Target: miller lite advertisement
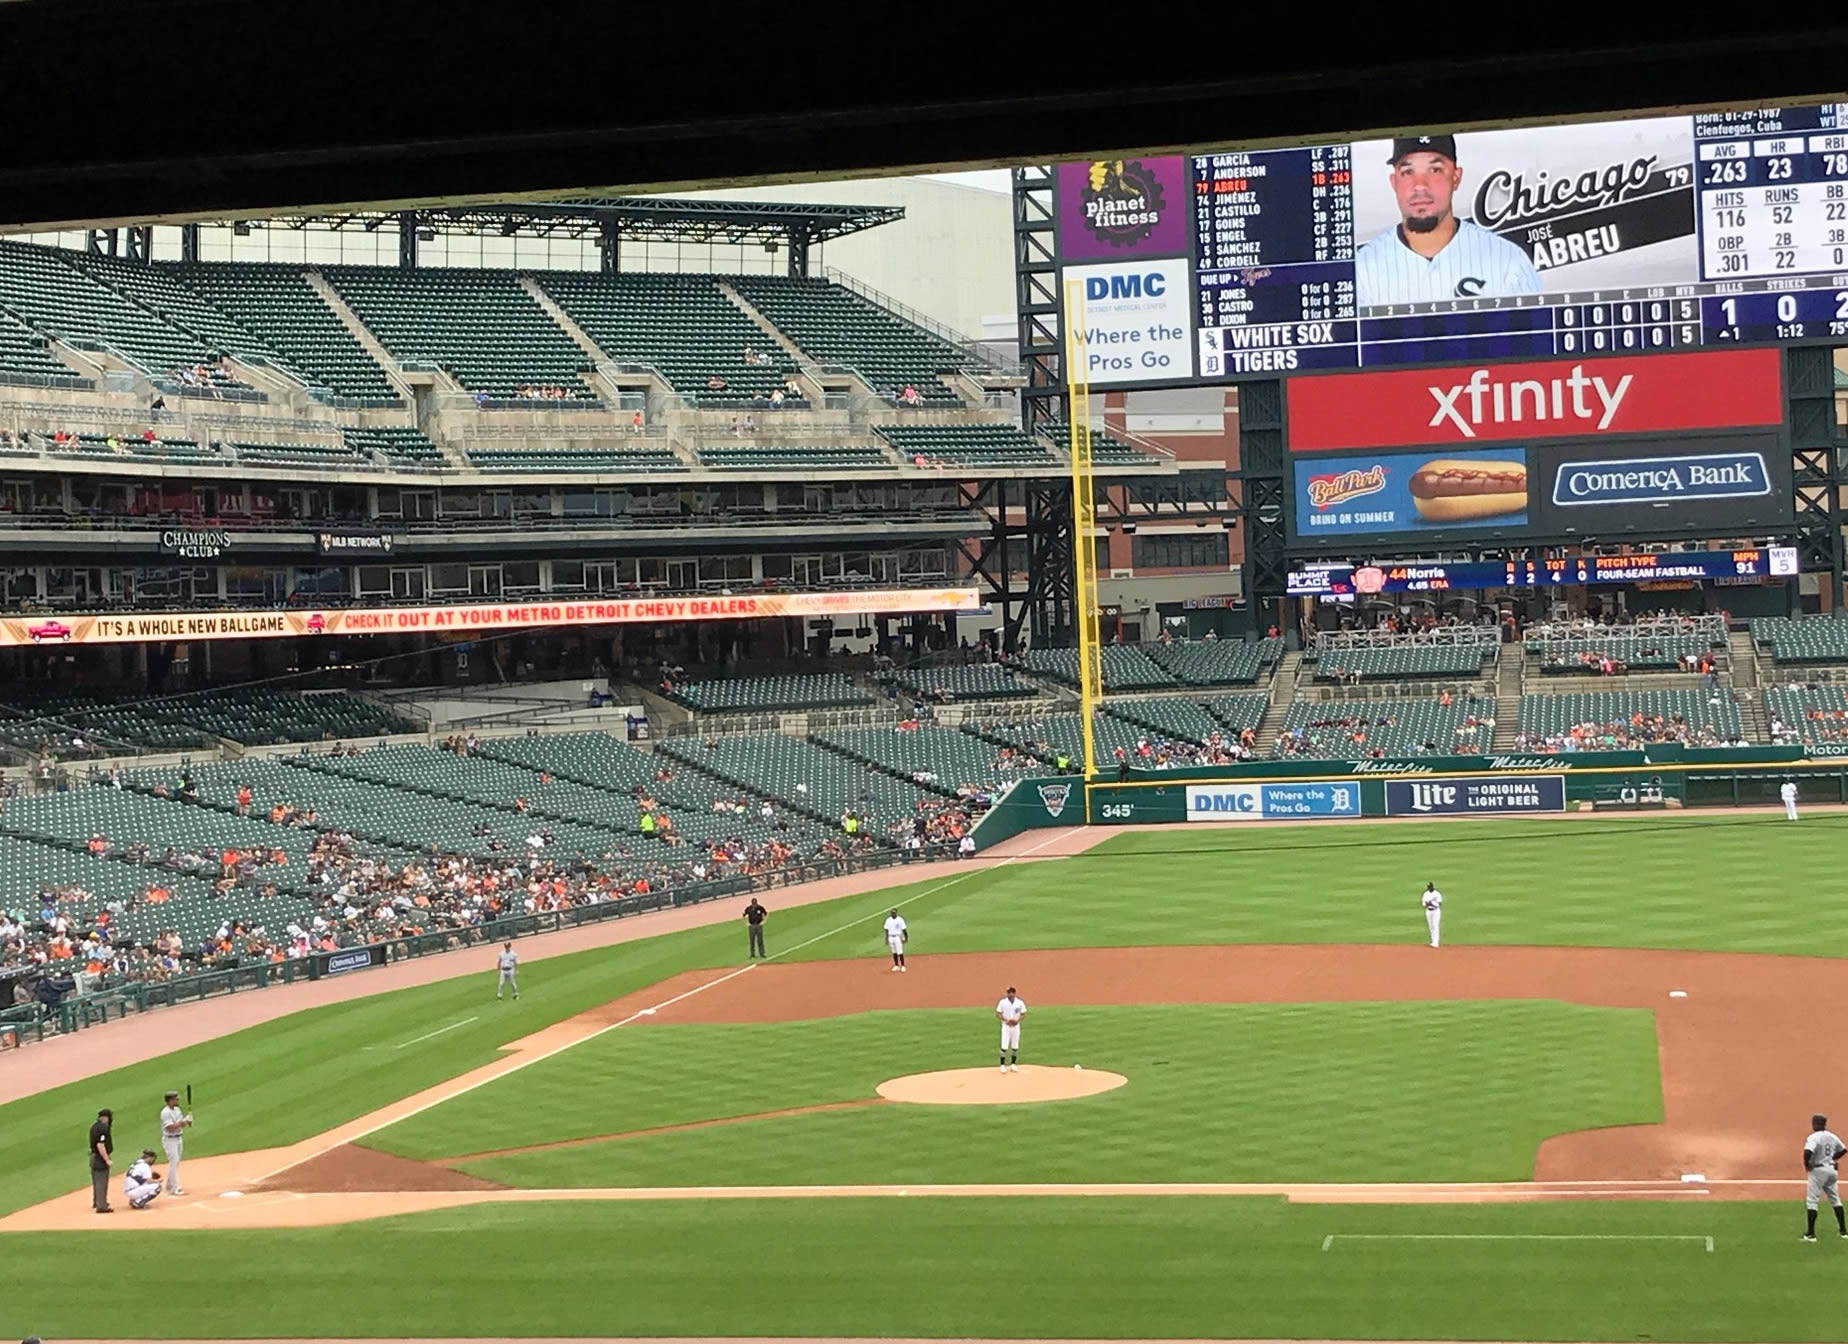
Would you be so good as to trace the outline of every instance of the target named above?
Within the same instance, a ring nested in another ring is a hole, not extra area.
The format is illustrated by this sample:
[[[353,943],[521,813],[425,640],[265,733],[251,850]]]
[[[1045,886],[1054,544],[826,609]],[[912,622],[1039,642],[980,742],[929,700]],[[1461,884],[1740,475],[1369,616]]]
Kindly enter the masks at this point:
[[[1493,291],[1545,293],[1685,284],[1698,280],[1692,129],[1686,116],[1605,123],[1459,133],[1449,137],[1456,154],[1442,181],[1418,189],[1426,193],[1450,191],[1450,212],[1521,250],[1527,267],[1513,269],[1532,289],[1497,283],[1495,269],[1484,267],[1482,275],[1458,278],[1441,293],[1411,295],[1357,294],[1359,305],[1500,296]],[[1401,199],[1407,188],[1395,189],[1394,148],[1407,149],[1406,142],[1381,139],[1353,144],[1355,240],[1360,247],[1418,223],[1418,214]]]

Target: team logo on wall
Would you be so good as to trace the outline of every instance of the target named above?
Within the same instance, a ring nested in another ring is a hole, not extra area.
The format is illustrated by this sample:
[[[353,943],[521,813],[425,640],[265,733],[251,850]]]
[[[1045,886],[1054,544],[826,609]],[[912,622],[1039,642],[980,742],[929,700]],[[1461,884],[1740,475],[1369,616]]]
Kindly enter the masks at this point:
[[[1039,785],[1038,792],[1048,816],[1053,819],[1059,818],[1064,810],[1069,799],[1072,786],[1068,784]]]
[[[1147,240],[1162,219],[1166,205],[1164,189],[1154,172],[1139,159],[1096,161],[1089,164],[1082,199],[1082,226],[1095,238],[1118,248],[1133,247]]]

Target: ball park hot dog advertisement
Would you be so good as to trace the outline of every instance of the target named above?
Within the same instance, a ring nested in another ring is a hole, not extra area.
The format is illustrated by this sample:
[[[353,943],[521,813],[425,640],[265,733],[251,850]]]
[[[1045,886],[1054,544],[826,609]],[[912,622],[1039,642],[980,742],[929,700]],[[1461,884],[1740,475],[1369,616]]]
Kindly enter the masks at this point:
[[[1292,378],[1286,382],[1286,433],[1293,475],[1292,542],[1299,547],[1340,549],[1354,538],[1405,539],[1407,544],[1623,534],[1644,538],[1785,527],[1792,517],[1792,483],[1783,420],[1782,354],[1773,350],[1723,350],[1648,356],[1509,362]]]

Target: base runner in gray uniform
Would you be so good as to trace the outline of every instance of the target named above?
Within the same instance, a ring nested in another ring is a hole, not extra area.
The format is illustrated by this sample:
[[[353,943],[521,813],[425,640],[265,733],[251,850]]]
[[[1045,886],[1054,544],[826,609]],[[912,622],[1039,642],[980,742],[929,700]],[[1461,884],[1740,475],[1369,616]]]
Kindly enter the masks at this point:
[[[1808,1178],[1806,1196],[1807,1225],[1803,1240],[1814,1243],[1818,1208],[1825,1197],[1832,1206],[1841,1238],[1848,1238],[1848,1222],[1838,1190],[1837,1162],[1848,1150],[1839,1137],[1829,1130],[1826,1115],[1812,1115],[1812,1131],[1805,1141],[1803,1152],[1804,1163]]]
[[[515,1001],[520,997],[517,982],[517,973],[518,957],[513,948],[512,941],[507,941],[497,959],[497,966],[499,974],[496,997],[497,1001],[501,1000],[504,989],[511,987]]]

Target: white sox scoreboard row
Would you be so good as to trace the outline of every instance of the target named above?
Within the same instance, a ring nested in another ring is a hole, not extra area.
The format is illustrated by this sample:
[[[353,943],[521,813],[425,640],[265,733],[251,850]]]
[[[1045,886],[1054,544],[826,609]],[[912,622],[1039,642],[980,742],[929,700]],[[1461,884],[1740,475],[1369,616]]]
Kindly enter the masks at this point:
[[[1092,387],[1235,381],[1302,371],[1504,359],[1646,354],[1711,346],[1848,340],[1848,104],[1833,103],[1554,127],[1417,135],[1352,143],[1060,165],[1058,178],[1060,263],[1069,305],[1082,295],[1083,336]]]

